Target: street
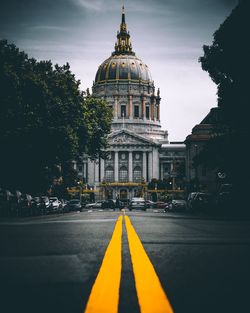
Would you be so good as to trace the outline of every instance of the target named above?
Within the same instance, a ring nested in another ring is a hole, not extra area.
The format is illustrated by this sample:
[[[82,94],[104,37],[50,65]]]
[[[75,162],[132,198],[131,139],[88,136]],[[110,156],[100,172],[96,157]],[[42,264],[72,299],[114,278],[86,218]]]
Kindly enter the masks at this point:
[[[249,312],[250,256],[250,220],[225,220],[178,213],[165,213],[159,210],[120,212],[91,210],[82,212],[47,216],[5,219],[0,220],[0,243],[1,247],[0,262],[0,311],[4,313],[21,312],[84,313],[93,286],[102,264],[106,250],[119,219],[122,229],[121,252],[121,276],[118,306],[119,313],[141,313],[137,297],[139,285],[134,282],[137,278],[136,268],[132,266],[130,254],[135,238],[127,236],[129,220],[137,234],[153,266],[174,313]],[[114,284],[116,273],[112,272],[105,274],[109,284]]]

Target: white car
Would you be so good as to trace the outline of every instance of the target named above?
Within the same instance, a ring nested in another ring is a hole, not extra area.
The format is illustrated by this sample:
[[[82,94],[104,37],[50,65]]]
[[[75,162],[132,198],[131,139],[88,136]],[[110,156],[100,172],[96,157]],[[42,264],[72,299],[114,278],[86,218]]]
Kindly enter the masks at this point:
[[[129,210],[132,211],[134,209],[140,209],[146,211],[146,206],[147,208],[146,202],[144,198],[137,197],[133,197],[135,198],[132,198],[129,206]]]
[[[104,200],[100,200],[94,203],[90,203],[85,205],[85,209],[99,208],[100,210],[102,207],[102,203],[103,205]]]
[[[49,198],[51,211],[58,211],[61,206],[61,203],[57,197],[51,197]]]

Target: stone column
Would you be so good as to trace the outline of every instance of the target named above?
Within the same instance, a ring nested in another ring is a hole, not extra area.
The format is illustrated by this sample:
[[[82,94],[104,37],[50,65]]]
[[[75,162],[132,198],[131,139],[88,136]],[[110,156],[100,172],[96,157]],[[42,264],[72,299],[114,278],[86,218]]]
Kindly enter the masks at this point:
[[[105,165],[104,159],[101,158],[100,160],[101,162],[100,161],[101,170],[101,174],[100,181],[102,182],[105,178],[105,167],[104,169]]]
[[[99,181],[99,162],[100,161],[96,160],[94,166],[95,178],[95,182],[98,183]]]
[[[157,117],[159,121],[160,119],[160,106],[158,103],[157,108]]]
[[[151,101],[150,107],[151,109],[151,118],[153,121],[155,117],[154,114],[154,101]]]
[[[159,153],[157,148],[155,146],[153,149],[153,178],[159,179]]]
[[[133,180],[133,160],[132,151],[130,151],[129,154],[129,162],[128,166],[129,164],[128,168],[129,182],[132,182]]]
[[[143,95],[142,100],[142,119],[145,119],[145,98]]]
[[[129,97],[129,119],[133,119],[133,97],[131,94]]]
[[[118,99],[115,95],[114,100],[114,119],[118,119]]]
[[[118,153],[119,152],[115,151],[114,166],[114,174],[115,182],[118,182],[119,178],[119,166]]]
[[[160,163],[160,179],[163,179],[164,177],[164,170],[163,172],[164,167],[164,163]]]
[[[143,177],[145,180],[146,182],[147,180],[147,157],[146,152],[143,152],[143,169],[142,173]]]
[[[88,160],[88,183],[91,185],[95,184],[94,183],[94,161],[91,161],[89,158]]]
[[[148,157],[148,178],[150,182],[153,177],[154,179],[153,174],[153,161],[152,152],[149,152]]]
[[[82,165],[83,165],[83,172],[82,170],[83,175],[82,176],[86,178],[86,164],[84,161]]]

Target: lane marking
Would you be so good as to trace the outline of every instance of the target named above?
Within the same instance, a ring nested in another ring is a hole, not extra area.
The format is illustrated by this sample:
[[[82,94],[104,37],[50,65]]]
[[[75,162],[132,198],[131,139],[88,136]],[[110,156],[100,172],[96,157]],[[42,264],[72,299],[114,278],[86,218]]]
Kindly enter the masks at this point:
[[[123,219],[122,215],[118,217],[112,237],[106,251],[98,274],[94,284],[91,291],[85,311],[85,313],[118,313],[119,295],[119,290],[121,277],[122,261],[122,219]]]
[[[167,297],[162,287],[159,279],[151,262],[144,249],[139,237],[136,232],[129,218],[126,214],[125,218],[125,222],[127,233],[131,258],[135,280],[136,289],[141,312],[142,313],[173,313],[173,310]]]

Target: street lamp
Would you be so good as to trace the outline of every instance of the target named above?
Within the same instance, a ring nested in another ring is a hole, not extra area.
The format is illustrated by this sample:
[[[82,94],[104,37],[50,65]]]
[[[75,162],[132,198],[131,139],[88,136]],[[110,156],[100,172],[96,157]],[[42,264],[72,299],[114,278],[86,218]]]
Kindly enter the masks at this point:
[[[197,192],[198,189],[198,185],[197,187],[198,183],[198,167],[196,163],[195,168],[195,189]],[[197,157],[198,146],[196,144],[194,145],[195,149],[195,157]]]
[[[81,204],[82,202],[82,196],[83,186],[83,182],[81,179],[78,183],[79,187],[79,198]]]

